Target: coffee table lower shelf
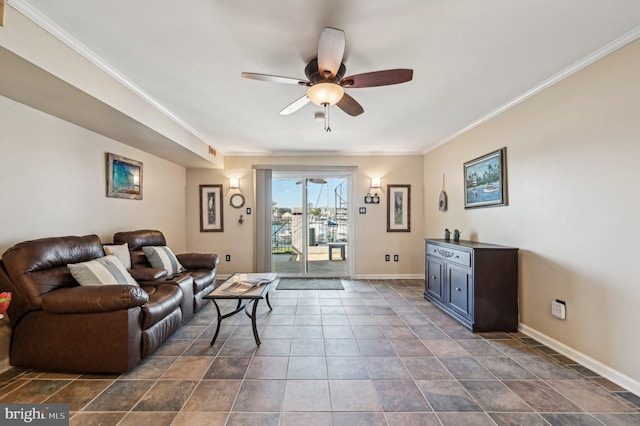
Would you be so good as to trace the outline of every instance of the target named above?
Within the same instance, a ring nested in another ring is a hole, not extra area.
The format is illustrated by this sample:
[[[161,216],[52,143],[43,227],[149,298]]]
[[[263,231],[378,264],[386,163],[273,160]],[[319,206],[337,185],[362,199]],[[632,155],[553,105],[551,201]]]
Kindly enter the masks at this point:
[[[276,278],[276,274],[246,274],[248,279],[263,278],[271,279],[269,283],[263,284],[259,287],[246,293],[235,295],[220,293],[228,284],[232,283],[233,276],[224,283],[203,298],[212,300],[217,312],[217,321],[216,330],[210,344],[212,346],[218,337],[222,320],[238,313],[244,310],[247,316],[251,318],[253,334],[257,345],[261,344],[257,330],[256,315],[258,304],[260,300],[265,299],[270,311],[272,307],[269,300],[269,290]],[[224,314],[221,313],[220,308],[216,300],[230,300],[237,300],[237,305],[234,311]],[[251,313],[249,313],[249,306],[252,305]]]

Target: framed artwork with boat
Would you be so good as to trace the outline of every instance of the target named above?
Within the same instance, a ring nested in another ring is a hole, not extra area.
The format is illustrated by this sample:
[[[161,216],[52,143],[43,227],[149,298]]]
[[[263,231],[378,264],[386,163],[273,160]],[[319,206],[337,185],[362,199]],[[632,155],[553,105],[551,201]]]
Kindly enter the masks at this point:
[[[506,148],[502,148],[498,150],[464,163],[464,184],[465,196],[464,205],[465,209],[484,207],[502,206],[507,205],[506,166]]]

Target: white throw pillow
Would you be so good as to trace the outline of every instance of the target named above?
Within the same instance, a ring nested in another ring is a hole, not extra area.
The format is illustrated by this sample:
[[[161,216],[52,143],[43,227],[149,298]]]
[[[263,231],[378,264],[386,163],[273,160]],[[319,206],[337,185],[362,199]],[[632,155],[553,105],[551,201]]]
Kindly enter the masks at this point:
[[[130,252],[128,246],[128,242],[120,245],[104,245],[103,248],[106,255],[113,255],[117,257],[126,269],[131,269],[131,257]]]
[[[75,264],[68,264],[67,266],[70,270],[73,277],[80,285],[88,286],[93,285],[101,285],[124,284],[138,285],[134,279],[118,259],[118,258],[112,255],[107,256],[89,261]]]
[[[184,271],[184,267],[179,262],[174,253],[166,246],[144,246],[142,249],[152,267],[167,270],[169,275],[173,275]]]

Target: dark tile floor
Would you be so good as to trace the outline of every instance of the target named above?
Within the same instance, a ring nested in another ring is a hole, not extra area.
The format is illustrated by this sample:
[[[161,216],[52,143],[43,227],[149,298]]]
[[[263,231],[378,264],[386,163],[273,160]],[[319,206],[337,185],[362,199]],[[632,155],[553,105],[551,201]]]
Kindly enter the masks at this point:
[[[223,320],[220,337],[213,347],[209,346],[216,322],[213,304],[200,312],[155,353],[126,375],[84,375],[12,369],[0,375],[0,402],[69,403],[72,425],[305,425],[603,425],[640,425],[640,398],[520,333],[471,333],[422,298],[422,280],[344,281],[345,291],[270,291],[273,312],[260,305],[258,322],[262,344],[256,348],[248,318],[242,314]]]

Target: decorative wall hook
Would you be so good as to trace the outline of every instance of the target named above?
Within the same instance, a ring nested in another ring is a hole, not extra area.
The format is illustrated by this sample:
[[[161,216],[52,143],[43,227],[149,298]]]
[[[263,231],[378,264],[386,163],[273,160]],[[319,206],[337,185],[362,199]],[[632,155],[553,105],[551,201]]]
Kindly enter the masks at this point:
[[[438,207],[440,211],[446,211],[447,209],[447,195],[445,191],[445,176],[443,172],[442,190],[440,194],[438,203]]]
[[[242,214],[241,213],[239,220],[238,219],[239,224],[243,224],[244,223],[244,219]]]

